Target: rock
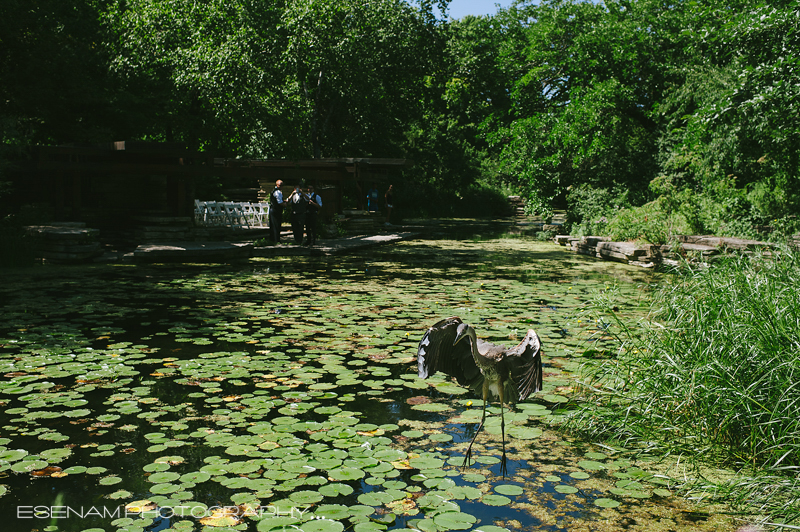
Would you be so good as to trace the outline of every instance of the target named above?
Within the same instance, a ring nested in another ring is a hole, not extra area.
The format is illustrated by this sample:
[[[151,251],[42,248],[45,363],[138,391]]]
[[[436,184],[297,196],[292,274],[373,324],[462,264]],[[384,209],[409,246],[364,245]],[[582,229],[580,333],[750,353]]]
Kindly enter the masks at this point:
[[[564,234],[565,230],[563,226],[559,224],[543,224],[542,229],[544,231],[548,231],[560,235]]]
[[[610,240],[608,237],[598,236],[585,236],[581,238],[581,242],[589,246],[596,246],[600,242],[606,242]]]
[[[761,241],[728,237],[721,237],[710,235],[677,235],[673,239],[684,244],[695,244],[709,246],[722,249],[730,249],[743,251],[748,250],[750,251],[759,249],[775,247],[775,244]]]
[[[596,247],[598,257],[622,262],[637,261],[639,258],[647,256],[648,250],[633,243],[623,242],[599,242]]]
[[[690,254],[699,254],[705,257],[714,255],[718,255],[720,253],[720,249],[716,247],[702,244],[683,243],[681,247],[685,253]]]

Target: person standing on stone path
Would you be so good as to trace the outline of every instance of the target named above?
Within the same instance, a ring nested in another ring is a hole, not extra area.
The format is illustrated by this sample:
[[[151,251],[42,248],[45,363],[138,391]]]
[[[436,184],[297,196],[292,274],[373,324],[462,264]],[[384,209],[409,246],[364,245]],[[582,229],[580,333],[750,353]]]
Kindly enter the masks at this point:
[[[317,236],[317,223],[319,210],[321,209],[322,203],[322,199],[317,193],[316,195],[313,184],[306,187],[306,194],[309,199],[306,215],[306,240],[305,245],[310,246],[315,245]]]
[[[300,185],[296,185],[295,189],[288,199],[288,203],[291,209],[291,223],[294,240],[297,245],[301,245],[303,241],[303,236],[305,225],[305,221],[309,203],[308,197],[302,191]]]
[[[282,180],[277,180],[274,188],[270,195],[269,202],[269,218],[270,236],[273,243],[276,244],[280,243],[282,220],[283,210],[285,202],[281,188],[283,184]]]
[[[378,204],[379,194],[377,184],[373,183],[372,188],[368,191],[367,198],[367,210],[370,212],[377,212],[378,208]]]
[[[385,223],[386,226],[391,226],[390,218],[393,207],[394,200],[393,199],[393,185],[389,185],[389,187],[385,194],[385,200],[387,212]]]

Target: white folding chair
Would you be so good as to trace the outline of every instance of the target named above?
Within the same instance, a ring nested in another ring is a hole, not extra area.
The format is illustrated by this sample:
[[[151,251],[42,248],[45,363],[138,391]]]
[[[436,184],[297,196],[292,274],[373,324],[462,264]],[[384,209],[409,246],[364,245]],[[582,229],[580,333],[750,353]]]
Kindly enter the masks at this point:
[[[254,204],[247,202],[243,202],[241,205],[243,213],[250,227],[252,227],[256,225],[260,225],[260,213]]]
[[[227,213],[222,203],[220,202],[206,202],[207,218],[211,225],[219,226],[227,225]]]
[[[195,199],[194,217],[196,225],[202,225],[206,223],[206,207],[205,202]]]
[[[248,222],[241,208],[241,204],[233,202],[223,202],[224,209],[227,215],[228,223],[231,227],[238,228],[249,227]]]
[[[259,213],[260,217],[260,226],[265,228],[268,224],[269,218],[269,203],[259,203],[255,205]]]

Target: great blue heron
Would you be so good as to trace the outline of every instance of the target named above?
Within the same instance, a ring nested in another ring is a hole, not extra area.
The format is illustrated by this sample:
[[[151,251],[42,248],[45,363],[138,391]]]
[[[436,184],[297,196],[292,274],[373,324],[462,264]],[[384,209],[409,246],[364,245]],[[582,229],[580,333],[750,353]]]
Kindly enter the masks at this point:
[[[506,463],[503,402],[514,403],[525,400],[529,395],[542,389],[541,341],[534,330],[529,330],[521,343],[511,349],[478,339],[473,327],[465,323],[458,317],[451,317],[440,321],[427,330],[418,347],[418,377],[425,378],[439,371],[456,378],[459,384],[475,390],[482,390],[483,410],[480,424],[466,452],[463,467],[468,467],[474,442],[485,422],[487,397],[499,397],[501,413],[501,432],[503,440],[503,456],[502,467],[504,476]]]

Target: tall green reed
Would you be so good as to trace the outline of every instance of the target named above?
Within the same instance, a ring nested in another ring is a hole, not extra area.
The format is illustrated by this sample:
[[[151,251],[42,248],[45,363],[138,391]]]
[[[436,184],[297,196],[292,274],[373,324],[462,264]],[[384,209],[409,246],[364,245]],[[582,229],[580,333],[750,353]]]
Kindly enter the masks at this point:
[[[641,448],[654,448],[665,454],[697,456],[756,474],[774,474],[781,478],[796,472],[800,461],[800,257],[787,250],[773,257],[737,255],[722,259],[708,268],[685,265],[658,288],[650,315],[639,323],[629,323],[611,310],[616,302],[606,296],[598,296],[597,307],[612,323],[619,346],[617,356],[587,370],[584,381],[588,395],[583,407],[573,414],[567,426],[590,436],[612,439]],[[740,485],[738,495],[764,493],[760,481],[753,480],[751,492]],[[784,495],[797,494],[797,482],[787,480]],[[773,504],[787,504],[776,496]]]

